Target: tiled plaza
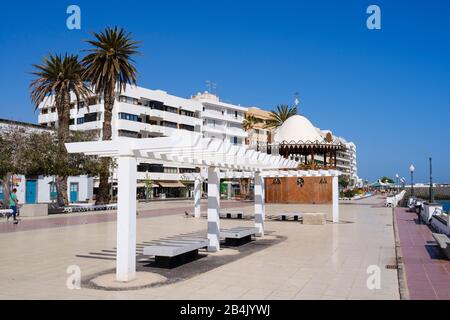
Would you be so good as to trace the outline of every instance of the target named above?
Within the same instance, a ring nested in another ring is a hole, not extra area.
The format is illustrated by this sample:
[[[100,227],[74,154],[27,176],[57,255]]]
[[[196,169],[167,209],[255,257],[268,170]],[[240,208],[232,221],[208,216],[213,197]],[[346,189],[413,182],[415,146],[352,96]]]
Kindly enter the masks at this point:
[[[215,254],[202,252],[202,258],[185,266],[170,270],[168,284],[136,290],[124,291],[107,291],[84,286],[80,289],[70,290],[67,285],[69,275],[65,272],[70,265],[80,266],[83,279],[115,268],[114,251],[116,240],[115,213],[87,213],[34,219],[24,218],[17,227],[3,220],[0,223],[0,299],[399,299],[398,277],[396,269],[386,269],[386,265],[395,264],[395,243],[392,210],[381,206],[382,199],[374,197],[350,203],[341,203],[340,223],[334,224],[329,221],[326,225],[306,225],[292,221],[266,221],[267,236],[245,245],[243,249],[226,248]],[[207,226],[206,219],[185,218],[185,210],[192,212],[193,205],[190,201],[140,203],[137,224],[137,242],[140,244],[164,237],[205,230]],[[331,206],[311,205],[266,205],[266,216],[282,212],[326,212],[331,220]],[[379,266],[381,288],[373,290],[367,288],[368,266]],[[253,203],[222,201],[223,206],[243,210],[245,214],[252,214]],[[253,220],[221,220],[221,227],[252,226]],[[142,264],[139,271],[148,271]]]

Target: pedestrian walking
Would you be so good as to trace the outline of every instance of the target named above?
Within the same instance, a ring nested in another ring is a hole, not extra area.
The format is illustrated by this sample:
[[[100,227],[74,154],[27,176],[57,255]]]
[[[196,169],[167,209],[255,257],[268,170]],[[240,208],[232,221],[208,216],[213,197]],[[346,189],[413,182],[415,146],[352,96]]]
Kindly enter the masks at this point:
[[[13,222],[14,224],[18,224],[17,214],[18,202],[17,194],[17,190],[15,187],[12,191],[10,198],[10,208],[13,212],[9,215],[8,215],[7,219],[8,221],[11,216],[12,215],[13,217]]]

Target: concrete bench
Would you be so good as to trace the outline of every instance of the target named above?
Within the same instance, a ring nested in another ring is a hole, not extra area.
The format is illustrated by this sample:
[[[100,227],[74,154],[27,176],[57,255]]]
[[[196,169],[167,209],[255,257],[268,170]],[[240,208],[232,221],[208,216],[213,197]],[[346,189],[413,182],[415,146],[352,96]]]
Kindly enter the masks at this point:
[[[243,212],[224,212],[226,213],[221,213],[220,216],[221,218],[232,219],[243,219],[244,215]]]
[[[326,223],[326,214],[324,213],[304,213],[303,216],[303,224],[308,225],[325,225]]]
[[[291,218],[295,221],[299,221],[300,218],[303,218],[303,213],[282,213],[277,215],[277,218],[282,221],[286,221],[290,219]]]
[[[173,268],[192,261],[197,258],[199,249],[207,247],[209,243],[208,239],[189,238],[176,238],[172,239],[165,239],[153,241],[152,245],[144,247],[143,254],[147,256],[154,256],[156,265],[165,268]]]
[[[0,210],[0,217],[4,217],[5,216],[13,213],[13,210],[11,209],[4,209]]]
[[[225,245],[232,246],[238,246],[242,245],[251,241],[251,239],[252,235],[256,235],[258,233],[258,229],[253,227],[233,227],[235,228],[227,229],[221,229],[220,233],[220,237],[225,239]]]
[[[448,261],[449,259],[450,261],[450,238],[445,235],[445,234],[434,233],[432,234],[438,245],[445,255]]]
[[[117,208],[117,204],[110,204],[106,205],[79,205],[67,207],[64,207],[63,212],[66,213],[91,212],[89,211],[101,211],[116,210]]]

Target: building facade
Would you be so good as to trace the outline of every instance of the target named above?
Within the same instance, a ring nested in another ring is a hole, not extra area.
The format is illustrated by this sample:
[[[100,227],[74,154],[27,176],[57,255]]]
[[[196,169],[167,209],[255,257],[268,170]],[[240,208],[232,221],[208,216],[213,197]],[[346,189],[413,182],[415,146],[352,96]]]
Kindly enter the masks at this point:
[[[17,193],[19,204],[54,203],[57,199],[57,195],[55,177],[35,176],[13,175],[11,178],[10,185],[17,189]],[[76,177],[68,177],[67,188],[70,203],[83,202],[88,202],[93,200],[93,178],[86,176],[80,176]],[[10,120],[0,119],[0,132],[10,131],[19,129],[27,133],[36,133],[43,132],[54,133],[54,130],[44,126]],[[3,187],[0,183],[0,200],[4,199],[3,192]]]
[[[204,138],[216,138],[224,141],[228,141],[233,144],[238,145],[245,145],[245,139],[249,136],[242,126],[248,108],[220,101],[218,96],[205,91],[204,93],[199,93],[191,98],[191,100],[196,101],[202,104],[202,109],[201,116],[203,124],[202,130]]]
[[[273,130],[269,129],[265,127],[266,123],[270,118],[270,112],[254,107],[250,107],[246,113],[246,117],[248,118],[252,117],[255,122],[251,127],[247,129],[248,136],[247,143],[251,149],[258,151],[263,151],[267,150],[267,146],[272,142]]]
[[[286,134],[280,136],[280,128],[273,130],[265,129],[265,123],[270,117],[270,112],[257,108],[249,108],[221,101],[217,95],[207,92],[199,93],[188,99],[175,96],[161,90],[153,90],[127,85],[125,92],[117,93],[112,116],[112,139],[122,137],[147,138],[167,136],[179,129],[197,133],[206,138],[216,138],[238,145],[245,145],[254,150],[271,153],[279,153],[280,138],[306,142],[311,139],[326,141],[331,132],[314,127],[306,118],[299,122],[294,119],[294,126],[284,130]],[[151,162],[141,161],[138,165],[138,194],[139,198],[150,197],[188,197],[192,195],[194,182],[187,173],[198,172],[200,169],[189,165],[181,166],[169,165],[163,162]],[[333,137],[333,142],[340,146],[336,150],[320,149],[321,153],[315,155],[299,154],[307,165],[308,162],[327,167],[331,165],[350,177],[352,181],[357,182],[356,146],[342,138]],[[86,101],[82,101],[78,108],[73,103],[71,111],[70,130],[92,131],[101,139],[103,122],[103,98],[93,96]],[[39,124],[48,127],[55,127],[59,119],[52,98],[39,106]],[[256,118],[256,123],[245,131],[243,126],[246,115]],[[115,171],[112,176],[113,193],[115,184]],[[148,184],[152,184],[152,191],[148,194]],[[93,187],[99,186],[97,179]],[[329,143],[323,143],[328,148]]]

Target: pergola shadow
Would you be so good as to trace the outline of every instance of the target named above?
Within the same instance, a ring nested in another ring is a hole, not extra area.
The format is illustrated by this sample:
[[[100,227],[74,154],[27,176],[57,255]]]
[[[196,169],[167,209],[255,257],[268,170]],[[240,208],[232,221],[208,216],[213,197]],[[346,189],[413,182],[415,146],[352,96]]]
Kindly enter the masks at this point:
[[[114,273],[116,269],[110,269],[97,273],[89,275],[82,279],[81,286],[87,288],[108,291],[132,291],[165,286],[187,280],[196,276],[210,271],[225,265],[244,258],[259,251],[264,250],[287,239],[287,237],[281,236],[275,236],[273,235],[269,238],[259,239],[238,247],[230,246],[222,246],[222,253],[225,249],[236,251],[232,254],[209,253],[205,250],[200,251],[197,259],[188,263],[172,268],[163,268],[155,265],[154,259],[138,255],[136,263],[136,272],[147,272],[157,274],[166,278],[167,280],[146,285],[129,288],[123,288],[105,287],[97,285],[92,280],[106,274]]]

